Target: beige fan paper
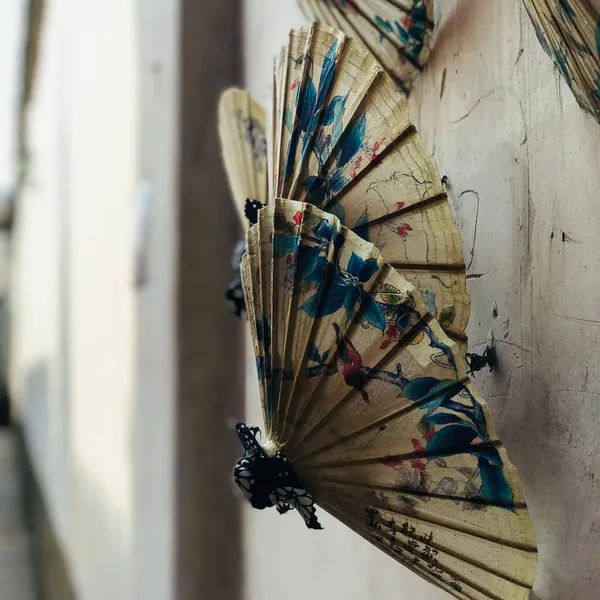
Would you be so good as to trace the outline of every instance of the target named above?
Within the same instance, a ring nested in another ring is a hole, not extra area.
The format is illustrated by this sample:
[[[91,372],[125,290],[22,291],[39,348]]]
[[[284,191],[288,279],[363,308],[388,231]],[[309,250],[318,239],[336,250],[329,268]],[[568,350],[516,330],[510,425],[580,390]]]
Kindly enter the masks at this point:
[[[258,223],[247,232],[247,251],[242,260],[242,276],[255,350],[266,436],[260,447],[258,429],[237,425],[246,452],[235,468],[235,479],[255,508],[274,506],[282,513],[296,507],[310,528],[320,529],[315,503],[408,568],[461,600],[526,600],[536,565],[536,547],[531,523],[517,473],[492,426],[489,409],[470,384],[462,354],[429,312],[416,287],[385,261],[375,246],[342,226],[336,216],[297,201],[281,200],[260,211]]]
[[[581,107],[591,113],[600,123],[600,10],[595,6],[586,0],[524,0],[525,6],[533,24],[538,38],[546,52],[550,55],[559,71],[571,89]]]
[[[297,0],[307,17],[343,31],[350,37],[362,43],[376,58],[382,67],[387,71],[407,95],[415,78],[421,73],[428,58],[433,30],[433,0]]]
[[[246,91],[233,88],[223,93],[220,99],[218,110],[218,128],[221,145],[221,151],[233,199],[243,228],[246,229],[248,221],[245,216],[246,202],[255,200],[264,205],[266,201],[267,187],[267,148],[265,126],[265,111]]]

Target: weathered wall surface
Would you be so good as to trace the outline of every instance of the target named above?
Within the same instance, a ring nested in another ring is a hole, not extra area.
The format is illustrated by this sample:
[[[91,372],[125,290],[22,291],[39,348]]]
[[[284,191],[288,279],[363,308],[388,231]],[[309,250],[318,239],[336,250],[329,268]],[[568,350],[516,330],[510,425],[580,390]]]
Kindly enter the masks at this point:
[[[538,600],[587,600],[600,594],[600,374],[600,243],[598,214],[600,210],[600,126],[581,110],[539,44],[521,3],[513,0],[447,0],[436,2],[437,34],[429,64],[410,100],[412,114],[425,141],[448,180],[448,189],[462,233],[473,311],[468,331],[471,347],[481,351],[493,334],[501,365],[495,373],[478,375],[476,383],[489,402],[505,445],[521,471],[539,541],[540,560],[534,595]],[[248,599],[320,597],[363,599],[369,594],[435,600],[448,597],[410,574],[331,519],[322,518],[327,531],[319,534],[307,531],[297,519],[249,509],[246,514]],[[287,39],[288,29],[305,23],[294,2],[247,0],[245,16],[246,84],[258,100],[267,102],[273,55]],[[252,360],[248,360],[248,421],[258,423],[260,418]]]

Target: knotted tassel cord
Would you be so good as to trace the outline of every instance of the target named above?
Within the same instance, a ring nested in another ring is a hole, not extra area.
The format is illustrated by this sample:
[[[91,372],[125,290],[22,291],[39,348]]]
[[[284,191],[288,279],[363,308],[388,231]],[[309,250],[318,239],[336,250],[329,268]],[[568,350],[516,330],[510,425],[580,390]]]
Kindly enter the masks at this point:
[[[271,457],[259,443],[260,429],[240,423],[236,425],[236,432],[244,448],[244,455],[235,465],[233,475],[236,483],[254,508],[261,510],[275,506],[281,515],[294,508],[298,511],[309,529],[323,529],[316,516],[316,510],[312,494],[303,488],[291,464],[282,452],[277,450]]]

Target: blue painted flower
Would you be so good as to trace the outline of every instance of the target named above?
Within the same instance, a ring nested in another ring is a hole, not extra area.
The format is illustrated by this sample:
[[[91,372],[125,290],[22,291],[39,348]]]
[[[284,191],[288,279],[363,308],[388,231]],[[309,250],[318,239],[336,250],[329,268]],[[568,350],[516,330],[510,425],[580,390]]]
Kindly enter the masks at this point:
[[[294,124],[286,155],[284,174],[284,180],[288,181],[294,170],[298,145],[302,139],[302,161],[307,154],[308,141],[312,138],[315,130],[320,120],[324,105],[332,86],[334,80],[336,67],[336,56],[338,41],[335,40],[329,50],[323,62],[317,91],[310,74],[306,76],[306,80],[302,85],[296,97],[296,120]]]
[[[375,16],[376,23],[382,30],[395,37],[400,41],[403,46],[403,53],[411,62],[416,63],[423,49],[425,34],[429,21],[427,14],[427,9],[424,1],[418,0],[402,19],[392,21],[386,20],[379,16]],[[385,37],[383,33],[379,35],[382,40]]]
[[[307,201],[319,207],[326,205],[329,201],[349,183],[349,179],[343,175],[344,169],[349,161],[357,154],[363,145],[366,128],[366,115],[362,113],[352,120],[342,135],[334,152],[334,164],[332,169],[328,169],[327,165],[323,165],[319,174],[310,176],[304,181],[304,187],[307,192]],[[328,150],[325,146],[331,141],[324,136],[316,141],[313,149],[321,165],[323,157],[328,155]],[[343,224],[344,215],[337,214]],[[338,116],[340,123],[342,115]]]
[[[343,306],[348,320],[355,314],[356,304],[361,303],[361,315],[367,322],[381,330],[385,328],[385,320],[382,310],[375,300],[365,291],[363,284],[369,281],[378,270],[378,261],[374,258],[369,258],[365,260],[353,252],[346,269],[337,268],[329,280],[320,269],[326,269],[328,265],[324,262],[320,263],[315,262],[315,268],[311,274],[305,277],[308,281],[320,282],[316,292],[299,308],[314,318],[318,318],[334,314]],[[323,295],[324,285],[327,285],[327,294]],[[313,274],[318,271],[318,276]],[[299,270],[303,268],[299,265]]]

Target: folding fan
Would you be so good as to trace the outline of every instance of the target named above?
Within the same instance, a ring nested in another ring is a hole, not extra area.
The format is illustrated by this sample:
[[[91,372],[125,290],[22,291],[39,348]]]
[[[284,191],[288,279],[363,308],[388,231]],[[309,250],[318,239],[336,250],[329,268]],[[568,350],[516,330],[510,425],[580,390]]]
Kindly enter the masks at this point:
[[[557,68],[571,89],[580,106],[592,114],[600,123],[600,11],[587,0],[523,0],[540,43],[553,60]]]
[[[267,148],[264,109],[244,90],[230,88],[221,95],[218,110],[218,126],[222,155],[231,191],[242,225],[246,229],[246,219],[247,201],[257,201],[261,206],[266,203],[267,185]]]
[[[218,127],[222,156],[235,206],[243,229],[246,229],[248,221],[256,222],[256,211],[266,203],[267,183],[267,148],[265,126],[265,111],[246,91],[233,88],[223,93],[219,101],[218,114]],[[246,247],[244,240],[235,247],[232,262],[233,276],[225,295],[238,316],[244,313],[244,302],[239,269],[240,259]]]
[[[340,32],[315,22],[311,27],[290,32],[289,46],[281,51],[275,62],[273,105],[268,123],[269,204],[277,196],[311,203],[339,217],[342,223],[379,247],[383,255],[404,277],[418,288],[429,310],[439,321],[446,333],[466,350],[465,329],[469,319],[470,301],[466,287],[466,276],[459,233],[453,219],[450,205],[433,158],[425,148],[409,117],[407,103],[401,92],[368,51]],[[237,197],[251,197],[249,188]],[[229,173],[232,179],[240,176],[234,171]]]
[[[433,30],[433,0],[298,0],[303,11],[308,18],[341,30],[349,36],[363,44],[375,56],[379,63],[394,79],[407,95],[414,80],[423,69],[428,57]]]
[[[276,507],[282,514],[295,507],[309,528],[320,529],[315,503],[408,568],[462,600],[525,600],[531,586],[536,560],[536,544],[517,472],[493,429],[488,408],[470,384],[462,354],[429,312],[416,288],[384,260],[374,245],[342,226],[339,219],[308,204],[283,199],[260,211],[257,224],[249,229],[242,264],[242,276],[255,352],[266,438],[261,446],[258,428],[239,424],[236,429],[246,452],[234,469],[235,480],[255,508]]]

